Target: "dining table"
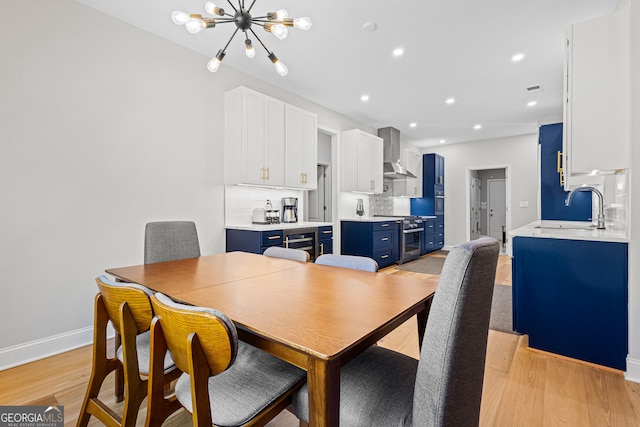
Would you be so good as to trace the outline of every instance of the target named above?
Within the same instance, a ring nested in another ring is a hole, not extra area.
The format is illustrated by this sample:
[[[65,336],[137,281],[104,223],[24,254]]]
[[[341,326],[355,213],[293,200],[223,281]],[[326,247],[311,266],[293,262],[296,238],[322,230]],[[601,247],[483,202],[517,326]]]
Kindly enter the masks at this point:
[[[105,270],[118,280],[140,284],[167,295],[177,301],[196,306],[210,307],[222,311],[236,324],[240,339],[307,371],[309,395],[309,425],[314,426],[335,426],[339,425],[340,391],[340,368],[396,328],[414,316],[417,318],[419,344],[423,335],[432,298],[437,286],[437,279],[421,278],[393,274],[375,273],[277,258],[245,252],[229,252],[188,259],[110,269]]]

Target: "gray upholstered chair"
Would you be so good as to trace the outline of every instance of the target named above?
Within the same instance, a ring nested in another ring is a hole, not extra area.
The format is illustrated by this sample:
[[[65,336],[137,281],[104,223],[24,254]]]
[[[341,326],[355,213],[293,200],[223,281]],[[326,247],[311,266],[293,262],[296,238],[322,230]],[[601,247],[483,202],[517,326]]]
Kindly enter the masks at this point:
[[[319,256],[314,263],[321,265],[326,265],[354,269],[372,272],[377,272],[379,267],[376,261],[368,257],[347,255],[327,254]]]
[[[496,239],[484,237],[454,248],[447,257],[433,301],[427,323],[419,361],[412,358],[381,347],[372,347],[341,368],[340,393],[340,426],[427,426],[431,427],[456,426],[478,426],[479,420],[490,313],[500,243]],[[308,421],[308,398],[306,384],[294,397],[294,411],[299,420]]]
[[[200,250],[197,231],[195,223],[190,221],[168,221],[166,222],[151,222],[146,224],[145,233],[144,256],[144,263],[148,264],[182,259],[200,257]]]
[[[310,256],[308,252],[300,249],[285,248],[281,247],[273,246],[266,249],[263,255],[271,257],[287,259],[298,261],[307,262],[310,260]]]
[[[151,368],[147,420],[147,426],[160,425],[165,415],[156,408],[161,407],[164,394],[162,375],[162,361],[167,350],[171,351],[176,364],[183,372],[175,385],[175,394],[181,405],[193,414],[193,426],[223,426],[264,425],[291,403],[292,394],[306,380],[306,372],[278,358],[239,340],[234,324],[226,315],[215,309],[189,306],[177,303],[161,293],[156,293],[151,299],[156,316],[152,322],[151,331],[152,364]]]

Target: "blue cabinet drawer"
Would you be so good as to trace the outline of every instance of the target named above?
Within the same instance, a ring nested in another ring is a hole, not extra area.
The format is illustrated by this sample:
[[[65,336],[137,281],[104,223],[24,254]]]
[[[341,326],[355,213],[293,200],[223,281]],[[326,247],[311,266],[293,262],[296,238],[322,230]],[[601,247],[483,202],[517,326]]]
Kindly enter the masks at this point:
[[[378,264],[380,268],[387,266],[394,263],[392,255],[392,249],[390,246],[389,248],[376,250],[373,253],[373,258]]]
[[[275,231],[262,232],[262,246],[266,247],[271,246],[282,246],[283,242],[283,230],[273,230]]]
[[[425,230],[425,234],[431,234],[435,233],[436,226],[436,222],[435,219],[428,219],[423,221],[423,223]]]
[[[318,239],[321,240],[331,238],[333,237],[333,227],[331,226],[321,226],[323,227],[318,227]]]
[[[388,231],[380,231],[373,233],[373,250],[391,247],[393,243],[393,229]]]
[[[373,223],[372,230],[373,232],[390,230],[389,231],[393,230],[393,229],[395,222],[393,221],[388,221],[386,222],[377,222]]]

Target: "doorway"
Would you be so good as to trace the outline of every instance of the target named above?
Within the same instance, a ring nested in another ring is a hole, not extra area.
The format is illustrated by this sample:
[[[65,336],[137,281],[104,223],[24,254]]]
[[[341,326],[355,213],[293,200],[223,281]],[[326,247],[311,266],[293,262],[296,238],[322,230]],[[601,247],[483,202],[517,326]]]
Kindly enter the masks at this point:
[[[468,195],[468,208],[467,212],[468,224],[468,239],[472,240],[482,236],[492,236],[502,243],[502,253],[510,253],[510,246],[507,234],[510,226],[510,213],[508,208],[510,199],[509,166],[477,167],[467,169]]]
[[[317,164],[317,189],[309,191],[309,221],[332,222],[332,207],[331,174],[331,166],[328,164]]]

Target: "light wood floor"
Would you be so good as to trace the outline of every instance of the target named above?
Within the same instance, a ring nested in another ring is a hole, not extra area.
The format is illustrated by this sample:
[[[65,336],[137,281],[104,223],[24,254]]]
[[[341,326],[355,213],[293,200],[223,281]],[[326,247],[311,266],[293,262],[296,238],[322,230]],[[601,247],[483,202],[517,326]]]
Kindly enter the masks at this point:
[[[640,426],[640,384],[625,382],[621,372],[588,365],[571,360],[528,349],[526,337],[490,330],[488,347],[480,426]],[[75,425],[90,372],[91,346],[0,372],[0,405],[64,405],[66,425]],[[416,322],[411,320],[380,341],[380,345],[417,357],[418,353]],[[510,257],[501,255],[495,283],[511,284]],[[296,417],[285,411],[270,423],[269,427],[293,427],[298,425]],[[168,426],[191,425],[190,415],[180,410],[164,424]],[[113,381],[108,377],[102,391],[106,401],[113,401]],[[433,277],[429,275],[402,271],[390,266],[383,273],[421,277]],[[138,425],[144,425],[144,406],[138,419]],[[101,425],[92,418],[90,425]],[[112,405],[121,412],[122,405]]]

